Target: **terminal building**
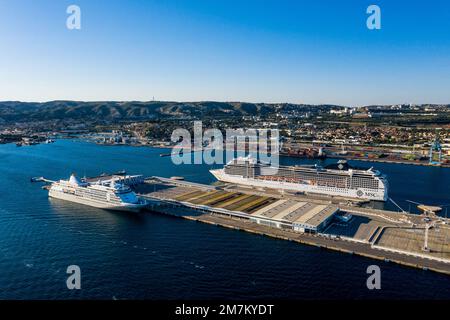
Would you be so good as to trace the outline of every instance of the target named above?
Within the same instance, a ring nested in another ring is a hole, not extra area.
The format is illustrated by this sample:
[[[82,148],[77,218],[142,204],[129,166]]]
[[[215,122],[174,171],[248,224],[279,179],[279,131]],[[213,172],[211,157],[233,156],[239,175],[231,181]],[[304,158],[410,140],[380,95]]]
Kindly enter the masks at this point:
[[[277,228],[288,229],[299,232],[320,233],[328,226],[339,210],[336,206],[286,198],[277,198],[269,196],[222,190],[213,186],[197,184],[189,182],[158,177],[154,177],[135,189],[137,194],[149,200],[154,211],[160,206],[177,207],[183,208],[178,212],[185,214],[193,210],[198,214],[207,213],[224,215],[241,219],[246,219],[259,224]]]
[[[251,214],[250,220],[260,224],[268,225],[273,227],[294,229],[293,230],[301,232],[311,232],[313,233],[320,232],[326,228],[334,216],[338,211],[337,207],[329,205],[324,205],[307,202],[301,202],[293,200],[279,200]]]

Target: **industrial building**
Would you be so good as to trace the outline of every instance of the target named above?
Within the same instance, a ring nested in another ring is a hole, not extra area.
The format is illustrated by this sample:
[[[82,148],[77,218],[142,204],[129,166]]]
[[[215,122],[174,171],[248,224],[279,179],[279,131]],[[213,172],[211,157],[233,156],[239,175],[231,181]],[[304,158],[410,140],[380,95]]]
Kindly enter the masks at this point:
[[[175,181],[158,177],[138,187],[136,192],[147,199],[173,206],[194,209],[198,211],[225,215],[248,219],[256,223],[278,228],[289,229],[300,232],[308,232],[313,233],[320,232],[328,226],[334,215],[338,212],[338,208],[331,205],[288,199],[282,199],[266,196],[221,190],[213,187],[190,183],[183,181]]]
[[[250,220],[255,221],[256,223],[268,225],[280,228],[291,228],[296,231],[305,232],[319,232],[325,228],[329,223],[334,215],[338,212],[338,208],[334,206],[316,204],[309,202],[302,202],[291,200],[279,200],[255,212],[251,215]]]

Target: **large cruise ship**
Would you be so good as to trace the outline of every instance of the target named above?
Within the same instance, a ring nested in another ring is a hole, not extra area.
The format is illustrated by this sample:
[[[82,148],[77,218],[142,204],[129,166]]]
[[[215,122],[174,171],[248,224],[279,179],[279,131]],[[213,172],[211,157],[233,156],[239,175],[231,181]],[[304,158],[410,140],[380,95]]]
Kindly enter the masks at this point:
[[[132,176],[118,177],[105,180],[101,180],[94,182],[90,182],[86,180],[81,180],[72,174],[68,180],[60,180],[52,183],[49,189],[49,196],[55,198],[69,201],[91,206],[104,209],[126,211],[138,211],[146,205],[146,201],[138,197],[125,182],[126,180],[139,179],[140,176]]]
[[[334,164],[323,167],[315,165],[289,166],[285,166],[273,167],[260,162],[253,158],[249,157],[239,157],[226,164],[223,169],[209,170],[220,181],[250,186],[289,190],[311,194],[318,194],[343,197],[382,201],[387,201],[388,197],[388,184],[387,177],[376,170],[368,169],[353,168],[345,161],[341,160]]]

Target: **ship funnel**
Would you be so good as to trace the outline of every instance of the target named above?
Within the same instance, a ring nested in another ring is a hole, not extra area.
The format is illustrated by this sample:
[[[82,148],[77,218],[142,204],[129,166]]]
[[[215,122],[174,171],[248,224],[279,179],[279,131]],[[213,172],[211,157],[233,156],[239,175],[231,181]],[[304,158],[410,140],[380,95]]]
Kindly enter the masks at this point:
[[[80,180],[76,177],[75,173],[72,173],[69,179],[69,183],[75,185],[80,185],[82,184]]]

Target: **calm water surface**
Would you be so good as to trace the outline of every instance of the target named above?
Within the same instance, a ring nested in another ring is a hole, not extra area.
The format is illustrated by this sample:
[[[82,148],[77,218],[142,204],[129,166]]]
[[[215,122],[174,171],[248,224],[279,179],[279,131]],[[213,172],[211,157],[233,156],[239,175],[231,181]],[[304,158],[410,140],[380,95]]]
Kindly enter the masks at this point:
[[[49,199],[46,191],[28,181],[33,176],[43,176],[53,179],[65,178],[72,172],[88,176],[125,169],[130,173],[166,176],[180,175],[191,181],[210,183],[215,180],[208,172],[209,166],[203,165],[174,166],[169,157],[158,157],[162,150],[150,148],[100,146],[79,141],[61,140],[53,144],[18,148],[14,145],[0,145],[0,299],[76,299],[83,298],[106,299],[207,299],[219,298],[242,299],[265,298],[316,299],[351,298],[356,299],[385,298],[428,298],[435,299],[450,298],[450,277],[438,274],[311,247],[152,213],[132,214],[105,211],[80,205]],[[450,169],[388,164],[374,164],[353,162],[365,166],[373,166],[389,175],[392,197],[407,210],[407,199],[434,204],[450,203]],[[366,289],[366,267],[371,264],[379,264],[382,269],[382,290],[370,291]],[[82,289],[70,291],[66,287],[66,267],[73,264],[79,265],[82,273]],[[286,164],[300,163],[299,159],[283,159]]]

